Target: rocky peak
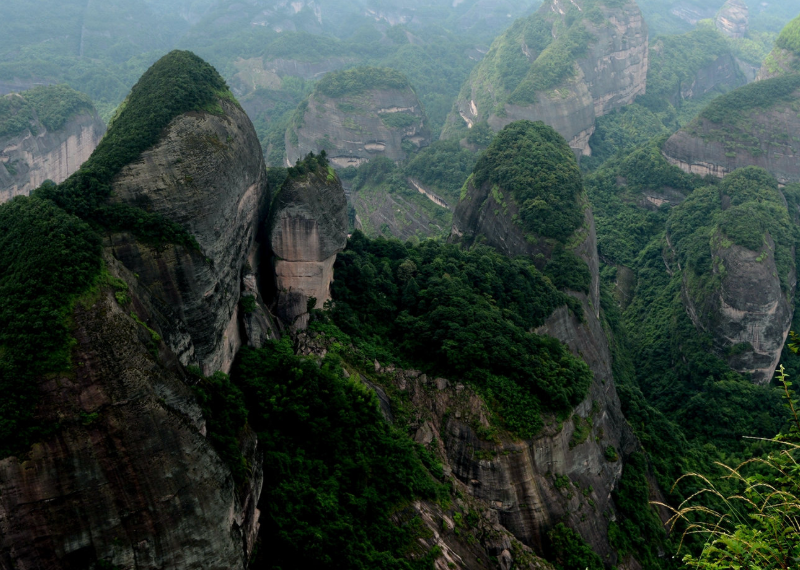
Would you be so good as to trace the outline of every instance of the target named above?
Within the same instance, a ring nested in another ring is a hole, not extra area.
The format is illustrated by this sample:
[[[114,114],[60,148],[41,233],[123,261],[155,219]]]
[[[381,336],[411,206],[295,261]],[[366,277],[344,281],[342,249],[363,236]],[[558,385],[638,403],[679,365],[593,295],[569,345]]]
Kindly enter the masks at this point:
[[[88,97],[65,86],[35,87],[27,92],[0,97],[0,203],[19,195],[28,195],[48,179],[60,184],[76,171],[91,155],[105,132],[105,126]]]
[[[274,258],[274,268],[277,292],[277,314],[284,323],[298,329],[305,328],[308,320],[308,302],[313,298],[319,309],[330,299],[330,285],[333,279],[333,267],[337,254],[345,249],[347,241],[347,202],[341,183],[323,152],[320,156],[309,155],[290,170],[288,176],[273,202],[270,218],[269,238]]]
[[[255,130],[214,69],[190,52],[172,52],[150,68],[134,88],[97,149],[79,171],[59,186],[45,185],[28,198],[20,198],[2,207],[45,205],[82,224],[95,247],[64,251],[59,262],[83,272],[95,267],[81,287],[65,282],[61,310],[50,311],[49,324],[57,329],[69,315],[64,362],[31,373],[34,424],[48,427],[36,432],[28,449],[5,451],[0,463],[0,566],[12,568],[246,568],[259,526],[258,502],[263,478],[256,435],[241,422],[223,450],[215,437],[207,402],[228,379],[223,373],[209,380],[209,373],[227,369],[239,341],[237,314],[243,266],[258,262],[256,235],[268,202],[264,163]],[[60,231],[45,224],[37,229],[45,236]],[[4,387],[9,386],[6,372],[0,378]],[[208,373],[188,366],[197,363]]]
[[[728,37],[738,39],[744,38],[748,31],[749,15],[749,11],[746,3],[742,0],[727,0],[716,16],[715,21],[716,29]]]
[[[573,411],[580,419],[592,416],[594,425],[625,458],[638,447],[636,439],[623,417],[613,378],[609,345],[599,317],[599,261],[593,215],[586,202],[576,159],[563,137],[544,124],[522,121],[508,126],[496,136],[462,192],[462,199],[455,212],[451,240],[462,244],[485,243],[510,256],[529,255],[538,267],[581,305],[584,318],[579,318],[565,306],[558,308],[536,332],[559,339],[588,364],[594,375],[587,399]],[[544,434],[520,449],[522,455],[508,463],[501,462],[488,466],[467,461],[460,446],[450,450],[455,469],[474,480],[482,495],[504,504],[500,519],[515,535],[529,544],[541,544],[545,533],[569,508],[543,497],[540,490],[520,490],[531,481],[544,480],[551,465],[579,486],[590,486],[597,494],[593,499],[602,511],[614,509],[611,493],[621,475],[623,462],[609,464],[599,446],[570,444],[570,430]],[[594,550],[604,556],[613,556],[604,522],[595,517],[585,521],[575,517],[569,520]],[[468,426],[451,426],[448,435],[462,446],[472,445],[477,439]],[[520,492],[526,497],[517,504],[510,497]]]
[[[496,131],[516,120],[542,120],[559,132],[577,152],[590,154],[588,141],[594,130],[595,118],[628,104],[645,92],[649,58],[647,27],[636,3],[632,1],[617,3],[588,0],[567,2],[548,0],[533,16],[519,20],[493,43],[486,57],[476,68],[460,93],[455,110],[448,119],[442,138],[449,138],[465,126],[469,128],[484,120]]]
[[[241,343],[238,322],[238,307],[243,269],[247,265],[257,267],[259,258],[256,237],[260,223],[265,218],[269,199],[263,155],[253,126],[245,113],[232,97],[223,94],[215,98],[209,109],[182,113],[172,119],[155,145],[143,151],[137,159],[121,169],[113,181],[113,203],[141,207],[185,228],[196,241],[197,248],[170,245],[155,248],[144,244],[128,232],[109,235],[108,245],[115,255],[148,286],[153,296],[169,315],[170,325],[165,325],[167,342],[183,364],[198,364],[208,375],[220,369],[227,372]],[[137,105],[133,96],[126,105]],[[112,130],[121,128],[115,121]]]
[[[794,225],[787,208],[787,198],[780,192],[776,179],[763,169],[750,167],[738,170],[726,177],[719,186],[696,189],[688,199],[673,211],[668,222],[667,245],[672,254],[666,262],[683,272],[682,297],[687,312],[698,331],[712,334],[716,352],[735,370],[751,376],[754,382],[765,384],[772,380],[791,326],[796,282]]]
[[[287,166],[291,166],[310,152],[326,151],[332,164],[338,168],[361,165],[374,157],[384,156],[394,161],[404,160],[411,150],[430,144],[430,135],[423,107],[405,76],[391,69],[365,67],[328,74],[317,85],[311,96],[300,105],[286,134]]]

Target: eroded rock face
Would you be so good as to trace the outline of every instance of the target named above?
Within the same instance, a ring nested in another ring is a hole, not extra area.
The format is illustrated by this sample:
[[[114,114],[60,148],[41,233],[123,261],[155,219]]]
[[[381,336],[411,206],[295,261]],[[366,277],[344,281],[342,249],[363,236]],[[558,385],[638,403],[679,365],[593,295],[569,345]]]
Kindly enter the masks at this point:
[[[37,120],[32,127],[17,135],[0,139],[0,204],[16,196],[29,194],[48,179],[60,184],[76,171],[90,156],[99,143],[105,132],[105,126],[96,112],[84,111],[70,118],[62,128],[56,131],[49,131]]]
[[[337,254],[345,249],[347,241],[347,202],[341,183],[332,170],[321,167],[317,170],[297,177],[290,176],[284,184],[274,202],[270,216],[270,232],[269,237],[274,259],[276,286],[278,292],[277,315],[286,324],[299,329],[305,328],[308,320],[307,306],[310,298],[316,299],[316,307],[321,308],[330,298],[330,285],[333,279],[333,267]]]
[[[783,292],[774,254],[775,245],[770,236],[766,236],[770,246],[758,251],[753,251],[735,244],[720,245],[714,249],[713,256],[721,262],[711,266],[715,275],[719,273],[719,267],[724,267],[724,275],[720,284],[712,293],[710,298],[701,300],[694,299],[684,278],[682,295],[688,313],[698,330],[707,331],[713,335],[718,352],[727,358],[729,365],[738,372],[751,375],[754,382],[765,385],[772,380],[791,326],[793,314],[793,301],[796,285],[796,275],[794,267],[786,278],[789,285],[788,295]],[[716,243],[725,243],[721,237]]]
[[[595,129],[595,118],[633,102],[636,97],[645,93],[649,60],[647,27],[637,5],[630,0],[621,6],[598,5],[604,19],[599,24],[585,18],[584,25],[593,38],[586,53],[576,60],[572,75],[554,87],[537,92],[533,104],[519,104],[507,100],[511,94],[495,82],[486,80],[491,74],[490,68],[499,66],[499,44],[506,42],[513,51],[517,50],[533,64],[540,54],[528,45],[525,35],[515,36],[514,28],[496,40],[492,50],[474,72],[460,94],[456,104],[457,111],[450,116],[442,134],[443,139],[449,137],[465,124],[469,127],[485,119],[495,131],[514,121],[524,119],[535,121],[540,120],[556,129],[569,143],[572,148],[583,154],[591,154],[588,141]],[[542,16],[556,20],[564,18],[573,5],[584,11],[580,1],[549,0],[543,4],[534,18]]]
[[[727,122],[715,123],[701,116],[687,127],[679,131],[667,140],[663,148],[663,155],[672,164],[687,172],[702,175],[713,175],[721,178],[739,168],[750,166],[762,167],[770,172],[783,184],[800,181],[800,148],[795,141],[800,135],[800,120],[792,102],[782,101],[765,108],[756,108],[737,113],[732,124]],[[800,97],[800,88],[793,97]]]
[[[35,445],[26,457],[11,457],[0,461],[0,568],[90,568],[101,560],[113,567],[149,569],[243,569],[254,545],[260,512],[256,508],[263,478],[255,434],[247,432],[241,440],[242,450],[253,470],[237,492],[231,473],[207,441],[205,419],[173,353],[164,342],[153,343],[151,333],[129,315],[130,311],[161,332],[146,287],[109,255],[105,260],[111,274],[130,282],[132,303],[120,307],[111,290],[105,290],[88,309],[79,303],[75,310],[75,373],[41,380],[42,401],[38,413],[59,426]]]
[[[728,37],[738,39],[744,38],[748,30],[749,18],[749,11],[747,6],[743,0],[728,0],[717,14],[715,21],[716,29]]]
[[[594,377],[587,397],[573,412],[583,418],[592,417],[593,430],[603,435],[599,446],[595,441],[595,432],[582,444],[570,446],[574,425],[567,421],[561,431],[547,430],[532,441],[503,444],[510,453],[501,453],[492,461],[478,461],[471,449],[482,449],[488,444],[481,442],[467,421],[452,420],[440,430],[455,474],[469,485],[472,492],[496,507],[501,523],[527,544],[543,547],[547,531],[564,517],[605,560],[616,555],[608,542],[607,521],[604,517],[580,517],[580,498],[568,497],[554,486],[551,474],[564,475],[581,488],[592,488],[591,497],[600,512],[614,511],[611,494],[622,472],[622,462],[608,462],[603,451],[610,444],[624,457],[636,450],[638,443],[622,413],[612,374],[610,349],[599,316],[599,262],[595,229],[591,209],[586,207],[584,225],[576,233],[573,240],[580,241],[574,252],[588,264],[592,279],[589,294],[570,292],[583,306],[586,321],[582,322],[565,307],[558,308],[536,332],[558,338],[589,365]],[[517,221],[518,209],[511,199],[501,206],[488,188],[476,189],[469,181],[467,200],[462,200],[454,214],[453,237],[457,240],[469,237],[490,245],[507,255],[549,256],[552,248],[543,240],[529,240]]]
[[[138,242],[129,233],[109,236],[108,247],[150,290],[152,296],[170,312],[169,325],[165,324],[165,339],[182,364],[198,364],[207,375],[219,370],[227,372],[242,341],[238,324],[238,307],[244,266],[257,267],[259,255],[256,239],[260,224],[265,218],[269,199],[263,155],[254,128],[242,109],[230,101],[220,101],[225,114],[191,113],[182,115],[173,120],[159,143],[143,153],[138,161],[124,168],[113,183],[114,200],[143,207],[185,227],[198,243],[198,250],[171,245],[155,249]]]
[[[311,152],[327,151],[330,161],[336,168],[357,167],[375,157],[383,156],[394,161],[405,160],[407,153],[403,144],[411,144],[414,149],[430,144],[430,133],[427,127],[424,110],[414,91],[409,86],[403,89],[375,89],[362,93],[333,98],[317,92],[311,95],[302,114],[301,126],[290,126],[286,135],[287,166],[291,166]]]

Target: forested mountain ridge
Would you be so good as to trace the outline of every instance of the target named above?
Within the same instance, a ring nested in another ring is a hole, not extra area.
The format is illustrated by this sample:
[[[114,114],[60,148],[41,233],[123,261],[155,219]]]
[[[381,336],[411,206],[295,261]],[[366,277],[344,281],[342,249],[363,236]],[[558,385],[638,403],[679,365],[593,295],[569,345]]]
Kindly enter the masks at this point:
[[[0,53],[0,70],[40,58],[54,74],[102,87],[139,74],[166,44],[196,45],[215,66],[188,51],[173,51],[149,67],[113,114],[107,101],[108,133],[76,174],[0,204],[0,566],[91,570],[149,568],[386,568],[390,570],[590,570],[789,568],[800,553],[800,537],[786,521],[800,492],[794,447],[800,428],[792,391],[771,380],[778,364],[796,378],[800,297],[796,294],[800,188],[791,175],[798,90],[793,72],[747,85],[775,38],[776,51],[793,49],[793,22],[782,32],[765,18],[782,7],[746,1],[659,0],[660,25],[709,13],[680,36],[649,37],[630,0],[552,1],[531,17],[527,0],[466,0],[462,2],[283,0],[144,0],[126,15],[130,34],[104,35],[103,23],[119,6],[87,4],[81,20],[61,5],[66,28],[86,30],[85,41],[56,61],[50,50],[70,45],[71,31],[57,41],[31,26],[31,43]],[[529,81],[533,95],[567,102],[580,82],[594,119],[586,155],[547,121],[478,122],[440,130],[468,75],[485,79],[486,62],[520,62],[519,70],[494,66],[493,83]],[[764,169],[745,161],[713,176],[684,171],[665,156],[677,137],[705,135],[730,152],[765,160]],[[52,123],[88,109],[86,96],[47,86],[9,100],[56,92],[54,107],[14,107],[10,128],[25,133],[36,114]],[[147,56],[143,22],[165,41]],[[552,71],[564,81],[548,92],[540,87]],[[631,80],[648,60],[646,89]],[[746,462],[747,480],[722,467]],[[760,500],[756,490],[766,483],[780,491]]]
[[[580,153],[589,154],[588,140],[594,130],[594,119],[631,102],[636,96],[644,93],[648,64],[648,37],[646,25],[635,2],[618,3],[589,0],[579,3],[554,0],[547,2],[531,17],[519,20],[493,43],[487,56],[478,66],[462,89],[443,135],[448,137],[465,128],[487,121],[495,132],[516,119],[543,120],[555,128]]]

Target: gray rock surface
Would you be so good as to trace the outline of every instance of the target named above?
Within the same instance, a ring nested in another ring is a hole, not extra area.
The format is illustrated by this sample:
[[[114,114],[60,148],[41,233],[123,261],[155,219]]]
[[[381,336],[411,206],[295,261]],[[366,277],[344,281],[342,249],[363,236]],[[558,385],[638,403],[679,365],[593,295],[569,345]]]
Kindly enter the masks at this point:
[[[729,38],[740,39],[744,38],[748,31],[749,21],[749,10],[747,4],[742,0],[728,0],[716,15],[715,22],[716,29]]]
[[[40,380],[42,399],[38,413],[59,427],[31,448],[29,455],[0,460],[0,568],[50,568],[54,569],[91,568],[99,560],[118,568],[159,569],[244,569],[254,544],[260,514],[257,508],[263,477],[255,434],[244,433],[241,442],[243,453],[253,467],[249,477],[237,491],[230,471],[205,438],[205,420],[173,354],[164,342],[153,343],[151,333],[128,314],[133,311],[140,320],[158,328],[147,288],[109,255],[105,261],[111,273],[131,283],[132,303],[121,307],[110,290],[105,289],[91,306],[75,305],[75,373]]]
[[[694,299],[685,277],[682,289],[682,298],[688,314],[698,330],[710,333],[714,339],[716,351],[725,358],[733,369],[744,374],[750,374],[754,382],[767,385],[773,378],[791,327],[796,285],[796,270],[793,266],[787,278],[790,290],[784,294],[775,261],[775,244],[769,236],[767,244],[758,251],[753,251],[735,244],[727,244],[720,235],[712,252],[717,263],[712,263],[713,275],[719,275],[719,267],[724,267],[724,276],[707,298]],[[741,351],[730,351],[739,344]]]
[[[238,313],[243,266],[257,267],[259,253],[256,238],[260,224],[265,219],[269,199],[263,155],[253,126],[242,109],[229,101],[221,101],[225,114],[191,113],[182,115],[173,120],[158,144],[143,153],[138,161],[125,167],[115,179],[113,184],[114,200],[143,207],[185,227],[198,242],[199,250],[170,245],[156,249],[138,242],[129,234],[109,235],[108,247],[130,270],[139,275],[154,297],[172,312],[164,337],[183,364],[198,364],[207,375],[219,370],[227,372],[241,343]]]
[[[289,176],[273,202],[270,218],[269,240],[274,257],[275,284],[278,291],[277,316],[287,325],[302,329],[306,326],[308,318],[307,303],[310,298],[316,299],[316,307],[321,308],[330,298],[330,285],[333,279],[333,266],[337,254],[343,250],[347,242],[347,201],[340,181],[331,168],[322,168],[295,178]]]
[[[82,112],[70,118],[62,128],[53,132],[49,131],[37,120],[32,127],[17,135],[9,137],[0,137],[0,204],[18,195],[28,195],[45,181],[50,180],[60,184],[72,174],[87,160],[99,143],[106,130],[103,122],[96,112]]]
[[[337,168],[360,165],[375,157],[383,156],[395,161],[405,160],[407,153],[402,146],[406,141],[416,149],[430,144],[430,134],[422,105],[413,90],[408,87],[404,89],[377,89],[353,95],[331,98],[316,92],[310,96],[305,107],[297,110],[303,114],[298,124],[290,126],[286,134],[287,166],[292,165],[308,153],[326,151],[333,166]],[[405,127],[390,127],[391,116],[398,114],[413,117],[413,122]]]
[[[668,139],[663,148],[663,154],[667,160],[685,171],[703,176],[710,174],[721,178],[740,167],[759,166],[769,171],[783,184],[800,181],[800,125],[794,102],[779,102],[767,108],[755,108],[736,115],[730,123],[717,124],[701,117]],[[800,90],[796,90],[795,97],[800,97]]]
[[[516,120],[527,119],[533,121],[540,120],[556,129],[577,152],[590,154],[588,141],[595,128],[595,118],[632,102],[637,96],[645,93],[649,59],[647,27],[636,3],[628,0],[620,6],[599,4],[604,21],[598,24],[586,19],[586,28],[595,39],[589,45],[587,52],[576,61],[574,75],[552,89],[537,93],[535,103],[531,105],[517,105],[505,104],[503,112],[499,112],[509,94],[493,82],[485,80],[487,69],[500,64],[496,51],[491,50],[487,56],[478,66],[461,92],[442,134],[443,139],[451,137],[465,123],[469,127],[485,119],[495,131]],[[556,19],[562,18],[569,11],[567,0],[546,0],[539,10],[539,14],[556,14]],[[494,42],[517,42],[510,48],[517,49],[532,62],[539,56],[527,46],[524,38],[513,38],[507,34]],[[573,4],[583,10],[581,0],[570,0]]]

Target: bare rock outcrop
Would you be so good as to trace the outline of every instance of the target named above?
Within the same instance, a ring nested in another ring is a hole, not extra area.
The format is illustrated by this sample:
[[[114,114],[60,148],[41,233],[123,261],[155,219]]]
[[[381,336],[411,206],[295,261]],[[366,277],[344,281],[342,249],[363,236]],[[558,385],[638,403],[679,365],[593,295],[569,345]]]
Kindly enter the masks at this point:
[[[274,257],[274,266],[277,294],[277,315],[285,324],[298,329],[305,328],[308,320],[308,301],[313,298],[316,302],[316,307],[321,308],[330,298],[330,285],[333,279],[333,267],[336,255],[346,247],[348,226],[346,197],[340,181],[331,167],[326,165],[323,158],[309,157],[297,167],[290,169],[290,173],[273,202],[270,218],[269,240]]]
[[[517,120],[543,121],[557,130],[578,153],[591,154],[588,142],[595,128],[595,119],[632,102],[636,97],[645,93],[649,58],[647,27],[637,5],[630,0],[621,4],[597,4],[602,19],[584,17],[584,7],[582,1],[547,0],[534,16],[518,21],[494,42],[486,57],[474,71],[462,90],[442,134],[443,139],[453,136],[465,125],[469,128],[484,120],[496,131]],[[562,35],[579,37],[587,45],[569,62],[550,62]],[[503,71],[511,60],[518,72]],[[555,32],[566,27],[569,31]],[[561,70],[554,72],[553,65]]]
[[[737,39],[743,39],[747,33],[749,22],[749,10],[746,3],[742,0],[728,0],[716,15],[715,22],[716,28],[727,37]]]
[[[24,94],[12,94],[5,97],[12,99],[11,105],[18,101],[33,111],[27,126],[18,132],[0,136],[0,204],[18,195],[28,195],[48,179],[60,184],[76,171],[92,154],[105,132],[105,125],[95,110],[88,104],[74,113],[55,129],[48,129],[32,108],[25,103]],[[52,94],[55,104],[60,93],[56,92]]]
[[[431,142],[424,110],[415,92],[404,76],[393,70],[378,68],[357,68],[326,76],[317,86],[314,92],[295,112],[295,117],[286,134],[287,166],[291,166],[310,152],[326,151],[332,164],[338,168],[360,165],[375,157],[383,156],[395,161],[404,160],[410,149],[426,146]]]
[[[768,170],[783,184],[800,181],[800,147],[797,142],[800,138],[800,121],[794,108],[795,102],[800,95],[800,75],[789,75],[747,85],[715,100],[691,123],[668,139],[663,147],[663,154],[669,162],[690,173],[723,177],[739,168],[757,166]]]
[[[260,514],[257,508],[263,476],[254,433],[246,432],[241,439],[242,453],[253,467],[246,481],[237,489],[230,471],[206,439],[206,423],[174,353],[141,322],[158,328],[155,310],[145,285],[109,255],[105,260],[111,274],[130,283],[130,301],[121,306],[110,287],[104,287],[92,305],[77,304],[73,316],[75,327],[74,372],[41,379],[42,398],[37,414],[58,426],[23,456],[0,460],[0,568],[90,568],[102,563],[109,567],[152,569],[244,569],[254,544]]]
[[[173,120],[157,145],[143,153],[138,161],[125,167],[115,179],[113,189],[115,201],[143,207],[185,227],[197,241],[199,250],[170,245],[155,249],[138,242],[131,234],[113,234],[108,239],[108,248],[148,286],[152,294],[172,316],[165,332],[167,342],[183,364],[198,364],[207,375],[219,370],[227,372],[242,341],[238,321],[241,282],[244,266],[258,267],[259,258],[257,235],[260,224],[265,218],[269,200],[264,160],[255,130],[243,110],[234,102],[219,100],[224,112],[220,115],[204,112],[183,114]]]

